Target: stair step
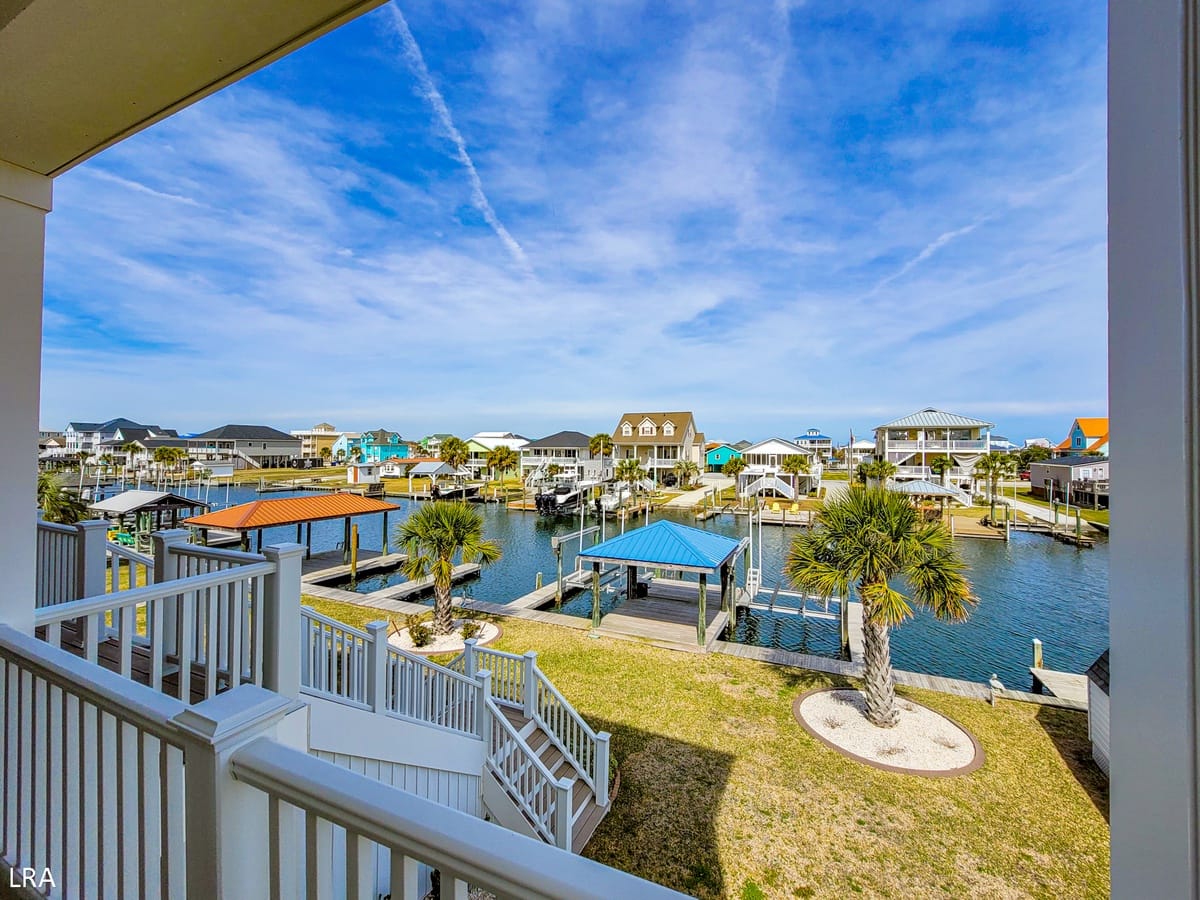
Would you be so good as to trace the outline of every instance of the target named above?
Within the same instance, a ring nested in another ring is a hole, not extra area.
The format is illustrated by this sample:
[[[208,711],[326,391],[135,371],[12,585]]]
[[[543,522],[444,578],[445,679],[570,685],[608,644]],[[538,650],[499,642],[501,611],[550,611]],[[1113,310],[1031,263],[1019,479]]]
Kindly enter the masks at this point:
[[[536,722],[528,719],[524,726],[521,727],[519,731],[520,736],[527,739],[536,731],[538,731],[538,727]]]

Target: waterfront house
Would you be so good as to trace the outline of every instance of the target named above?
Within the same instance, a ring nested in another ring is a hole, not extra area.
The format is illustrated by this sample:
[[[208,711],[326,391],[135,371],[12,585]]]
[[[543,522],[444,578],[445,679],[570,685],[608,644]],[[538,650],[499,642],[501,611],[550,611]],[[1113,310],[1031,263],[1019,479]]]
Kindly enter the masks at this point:
[[[349,453],[364,462],[379,463],[392,459],[405,459],[411,455],[411,442],[405,441],[398,432],[381,429],[362,432],[357,439],[349,441]]]
[[[239,469],[250,468],[266,468],[287,466],[300,455],[301,439],[269,426],[229,424],[186,438],[187,447],[192,458],[197,460],[232,458]]]
[[[1048,459],[1030,463],[1030,490],[1033,495],[1047,500],[1051,499],[1076,505],[1098,508],[1109,508],[1109,461],[1107,457],[1073,456]]]
[[[443,441],[454,436],[448,433],[438,433],[429,435],[421,439],[420,443],[423,449],[424,455],[435,457],[439,456],[441,446]]]
[[[478,478],[487,473],[487,456],[491,451],[500,446],[505,446],[513,450],[519,457],[521,449],[529,443],[528,439],[521,435],[511,432],[490,431],[477,433],[465,440],[469,453],[469,457],[466,466],[471,472],[473,477]]]
[[[804,434],[794,438],[793,443],[811,453],[824,464],[829,464],[833,458],[833,439],[829,436],[822,434],[819,429],[809,428]]]
[[[1054,448],[1055,456],[1068,456],[1086,454],[1084,453],[1108,456],[1109,434],[1109,417],[1087,417],[1074,419],[1067,437]]]
[[[969,490],[973,482],[973,468],[978,459],[991,451],[990,432],[994,424],[980,419],[947,412],[929,407],[875,428],[876,448],[874,457],[890,462],[898,468],[894,479],[900,481],[917,479],[939,481],[944,479],[932,471],[931,464],[937,457],[948,456],[954,465],[943,476],[946,483]]]
[[[743,450],[741,456],[747,465],[738,478],[738,494],[744,496],[765,493],[775,493],[794,500],[804,495],[819,485],[823,468],[821,460],[810,450],[781,438],[771,438],[751,445]],[[809,463],[810,473],[793,476],[784,469],[784,461],[790,457],[804,457]]]
[[[843,448],[844,454],[849,456],[850,460],[850,469],[853,470],[859,465],[874,459],[877,446],[875,442],[864,438],[859,438],[852,443],[848,448]]]
[[[704,469],[708,472],[721,472],[724,466],[729,460],[741,457],[741,452],[730,444],[718,443],[707,448],[705,452],[705,462]]]
[[[1109,650],[1107,648],[1087,670],[1088,732],[1092,748],[1092,758],[1105,774],[1109,775],[1109,753],[1110,749],[1109,734]]]
[[[351,447],[356,447],[361,436],[359,432],[347,432],[340,433],[331,446],[332,459],[335,461],[345,461],[353,458]]]
[[[616,459],[636,459],[656,483],[681,460],[690,460],[702,470],[704,441],[703,434],[697,432],[692,412],[636,412],[624,414],[611,434]]]
[[[97,456],[104,452],[101,445],[108,441],[121,443],[141,437],[178,437],[178,433],[172,429],[164,429],[157,425],[143,425],[126,418],[115,418],[102,423],[70,422],[63,432],[63,443],[65,451],[69,454],[85,452],[90,456]]]
[[[560,474],[582,479],[605,480],[611,476],[611,461],[606,458],[593,456],[589,449],[590,436],[578,431],[561,431],[546,437],[526,443],[520,449],[520,465],[522,478],[540,479],[547,476],[550,465],[558,465]]]
[[[321,450],[328,448],[332,457],[334,445],[340,435],[332,424],[325,422],[314,425],[310,429],[292,430],[291,435],[300,439],[300,456],[305,459],[322,459]]]

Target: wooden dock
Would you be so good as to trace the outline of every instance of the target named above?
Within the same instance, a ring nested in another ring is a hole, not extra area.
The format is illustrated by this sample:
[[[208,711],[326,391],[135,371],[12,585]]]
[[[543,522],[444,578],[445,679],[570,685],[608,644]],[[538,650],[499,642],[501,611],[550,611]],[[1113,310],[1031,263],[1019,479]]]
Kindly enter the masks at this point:
[[[641,639],[665,648],[693,652],[706,652],[724,633],[730,618],[729,613],[720,610],[719,600],[706,608],[705,644],[701,647],[697,640],[698,609],[694,602],[658,597],[645,597],[627,600],[619,607],[602,618],[598,634],[609,637]]]
[[[1070,673],[1030,666],[1030,672],[1033,678],[1034,694],[1038,693],[1043,689],[1053,696],[1062,699],[1082,704],[1082,708],[1087,708],[1087,676],[1082,674]]]

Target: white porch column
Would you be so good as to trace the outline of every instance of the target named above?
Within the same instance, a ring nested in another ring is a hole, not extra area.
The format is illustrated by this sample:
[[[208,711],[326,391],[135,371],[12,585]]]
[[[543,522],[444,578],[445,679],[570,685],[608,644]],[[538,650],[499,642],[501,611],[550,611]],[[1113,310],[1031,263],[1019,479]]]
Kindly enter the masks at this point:
[[[0,322],[0,414],[5,424],[0,430],[0,458],[6,461],[0,473],[0,520],[6,523],[5,539],[0,544],[0,571],[4,571],[4,585],[0,593],[0,621],[32,634],[35,588],[36,534],[36,454],[34,441],[39,425],[42,303],[45,231],[45,214],[51,210],[52,180],[0,160]]]
[[[1112,0],[1109,9],[1109,369],[1113,530],[1110,557],[1112,894],[1115,898],[1200,896],[1198,791],[1197,686],[1200,669],[1200,575],[1198,571],[1200,476],[1198,472],[1200,339],[1196,292],[1200,266],[1200,171],[1197,90],[1200,86],[1200,9],[1196,0]]]

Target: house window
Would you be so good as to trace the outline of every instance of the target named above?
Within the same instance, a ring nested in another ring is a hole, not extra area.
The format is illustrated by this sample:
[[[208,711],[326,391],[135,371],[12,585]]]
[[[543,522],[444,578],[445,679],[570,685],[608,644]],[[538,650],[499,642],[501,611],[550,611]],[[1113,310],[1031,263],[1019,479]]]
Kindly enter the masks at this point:
[[[632,427],[629,423],[622,424],[622,436],[632,436]]]
[[[670,423],[666,423],[663,427],[663,432],[664,436],[673,436],[675,431],[674,425]]]
[[[651,423],[647,422],[640,425],[639,434],[643,436],[651,436],[655,434],[655,426]]]

